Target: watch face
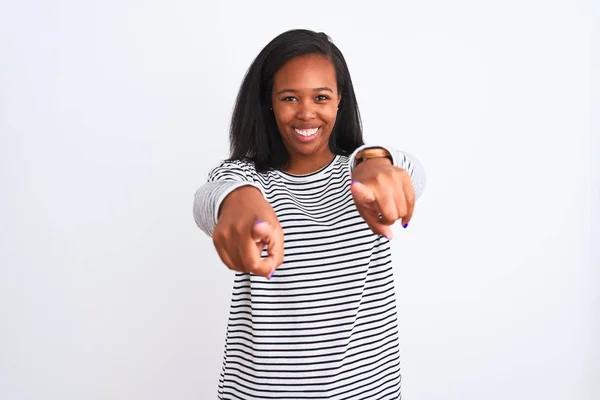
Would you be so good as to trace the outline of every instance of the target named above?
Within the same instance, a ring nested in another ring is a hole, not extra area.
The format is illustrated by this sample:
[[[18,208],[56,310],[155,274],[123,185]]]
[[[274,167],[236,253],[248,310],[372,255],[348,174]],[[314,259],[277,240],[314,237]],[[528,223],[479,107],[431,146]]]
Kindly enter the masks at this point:
[[[372,148],[366,149],[361,151],[356,155],[354,163],[353,168],[357,167],[359,164],[367,160],[377,158],[387,158],[393,166],[394,165],[394,161],[393,157],[390,152],[385,149],[381,148]]]
[[[356,158],[364,161],[364,160],[372,158],[392,158],[390,153],[386,150],[382,148],[370,148],[372,149],[367,149],[363,150],[358,153]]]

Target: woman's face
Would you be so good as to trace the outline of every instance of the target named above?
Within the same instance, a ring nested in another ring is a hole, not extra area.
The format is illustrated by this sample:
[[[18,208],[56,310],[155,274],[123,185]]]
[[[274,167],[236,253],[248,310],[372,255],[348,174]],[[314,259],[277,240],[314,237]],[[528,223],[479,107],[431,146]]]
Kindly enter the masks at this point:
[[[281,136],[290,154],[292,167],[307,161],[311,164],[317,163],[324,164],[330,161],[332,154],[329,148],[328,141],[336,121],[338,106],[341,98],[337,88],[335,68],[332,63],[327,57],[317,54],[300,56],[288,61],[276,74],[274,78],[272,96],[272,106],[277,125]]]

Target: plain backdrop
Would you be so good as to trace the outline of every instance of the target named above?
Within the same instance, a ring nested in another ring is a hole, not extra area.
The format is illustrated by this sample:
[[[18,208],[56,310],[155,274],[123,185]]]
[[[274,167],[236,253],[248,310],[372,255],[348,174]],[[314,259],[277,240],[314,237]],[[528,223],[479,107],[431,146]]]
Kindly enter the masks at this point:
[[[122,400],[215,399],[233,275],[221,265],[210,241],[194,224],[192,213],[193,192],[206,180],[208,170],[227,155],[229,119],[238,87],[249,64],[267,42],[286,29],[307,28],[327,32],[344,53],[354,80],[368,142],[392,144],[417,156],[427,169],[428,185],[408,230],[397,230],[393,245],[399,307],[404,398],[414,400],[595,400],[600,399],[600,215],[599,110],[598,3],[579,1],[510,0],[506,1],[247,1],[27,1],[3,0],[0,9],[0,399]]]

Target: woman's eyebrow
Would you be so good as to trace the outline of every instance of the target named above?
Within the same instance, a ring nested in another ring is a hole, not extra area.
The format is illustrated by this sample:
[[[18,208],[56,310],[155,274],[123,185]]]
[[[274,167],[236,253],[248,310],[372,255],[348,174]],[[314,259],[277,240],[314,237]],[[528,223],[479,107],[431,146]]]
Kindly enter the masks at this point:
[[[333,93],[333,90],[331,88],[327,87],[320,87],[312,89],[314,93],[315,92],[328,91],[332,93]],[[295,89],[293,89],[285,88],[278,91],[277,94],[278,95],[288,92],[292,93],[296,93],[299,91]]]

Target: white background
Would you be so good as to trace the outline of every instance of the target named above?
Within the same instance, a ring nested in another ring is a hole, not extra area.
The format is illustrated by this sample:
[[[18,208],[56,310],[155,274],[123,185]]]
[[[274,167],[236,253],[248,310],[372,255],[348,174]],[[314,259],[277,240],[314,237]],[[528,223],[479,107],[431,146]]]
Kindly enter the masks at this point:
[[[208,170],[227,155],[229,115],[244,72],[263,46],[283,30],[301,27],[327,32],[344,52],[353,75],[368,143],[390,143],[417,156],[427,168],[428,185],[409,229],[397,231],[394,241],[403,369],[403,397],[410,400],[600,399],[600,221],[599,104],[598,57],[592,39],[598,28],[598,6],[585,1],[361,1],[245,2],[159,1],[3,1],[0,6],[0,398],[7,400],[43,399],[80,400],[215,399],[232,277],[219,262],[210,239],[197,230],[191,215],[193,192],[205,181]]]

